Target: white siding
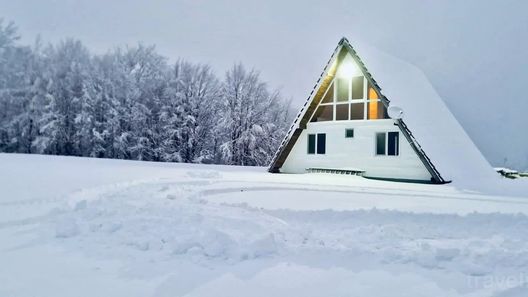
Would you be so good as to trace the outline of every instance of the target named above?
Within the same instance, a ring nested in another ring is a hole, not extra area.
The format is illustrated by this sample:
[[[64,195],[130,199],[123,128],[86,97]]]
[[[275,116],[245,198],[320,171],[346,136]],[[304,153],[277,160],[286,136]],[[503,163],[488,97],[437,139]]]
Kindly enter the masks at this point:
[[[354,168],[365,170],[365,176],[371,177],[422,180],[430,181],[431,176],[396,125],[390,120],[341,121],[309,123],[295,144],[280,171],[287,173],[305,173],[307,168]],[[399,143],[399,156],[380,156],[375,154],[375,135],[379,132],[393,132],[400,132]],[[308,140],[308,134],[316,134],[318,133],[326,133],[326,155],[307,154]],[[354,129],[354,138],[345,138],[345,129]]]

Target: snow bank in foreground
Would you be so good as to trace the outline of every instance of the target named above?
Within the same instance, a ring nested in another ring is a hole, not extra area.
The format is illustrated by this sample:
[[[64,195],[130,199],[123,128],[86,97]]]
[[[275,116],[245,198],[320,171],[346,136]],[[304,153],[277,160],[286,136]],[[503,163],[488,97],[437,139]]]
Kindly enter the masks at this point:
[[[7,187],[9,195],[0,195],[0,296],[293,296],[435,296],[496,297],[527,296],[528,270],[528,201],[520,198],[494,197],[460,191],[450,186],[434,186],[390,183],[338,176],[301,175],[272,175],[253,169],[181,165],[157,170],[159,164],[131,162],[100,160],[98,164],[85,165],[83,159],[66,158],[68,165],[62,164],[58,175],[50,165],[41,169],[46,178],[46,191],[39,192],[39,183],[34,184],[34,198],[29,190],[17,190],[11,185]],[[53,188],[62,188],[62,169],[69,168],[78,176],[65,186],[71,193],[58,197],[48,196]],[[98,177],[92,176],[88,185],[83,184],[82,174],[91,175],[103,169],[99,187],[91,187]],[[19,175],[4,174],[3,183],[33,176],[19,168]],[[116,172],[123,176],[107,179]],[[33,170],[23,163],[14,165]]]
[[[287,263],[281,263],[277,265],[263,270],[249,280],[244,279],[232,274],[223,275],[185,296],[190,297],[199,297],[219,296],[219,291],[224,296],[260,296],[264,297],[273,296],[297,296],[301,295],[305,297],[334,296],[374,296],[379,297],[412,296],[440,296],[444,297],[463,296],[471,296],[471,294],[462,294],[453,289],[442,288],[430,280],[417,274],[403,273],[392,273],[380,270],[374,270],[355,272],[337,267],[332,267],[324,269]],[[285,277],[290,285],[285,285]]]
[[[520,274],[528,263],[528,217],[524,215],[474,213],[463,216],[452,214],[422,214],[374,209],[350,211],[321,210],[317,211],[267,210],[249,207],[245,204],[234,205],[213,203],[206,201],[198,189],[212,184],[206,179],[185,182],[165,181],[142,183],[91,191],[91,196],[84,193],[81,200],[64,207],[42,225],[40,230],[44,235],[55,228],[61,245],[96,258],[119,259],[125,263],[150,260],[149,266],[168,259],[181,261],[204,267],[215,267],[223,272],[205,285],[189,292],[189,296],[214,296],[218,290],[229,292],[228,296],[245,296],[255,289],[263,294],[257,296],[288,295],[297,290],[306,289],[307,296],[317,296],[332,287],[336,293],[363,292],[377,296],[394,293],[375,285],[381,281],[389,287],[399,288],[405,293],[400,296],[421,296],[418,292],[428,292],[427,296],[468,296],[464,293],[486,292],[502,288],[485,285],[487,279]],[[268,268],[259,272],[246,282],[242,276],[231,275],[224,267],[252,265],[263,261]],[[336,280],[325,286],[325,278]],[[294,265],[272,265],[283,262]],[[48,237],[49,242],[54,243],[55,239]]]

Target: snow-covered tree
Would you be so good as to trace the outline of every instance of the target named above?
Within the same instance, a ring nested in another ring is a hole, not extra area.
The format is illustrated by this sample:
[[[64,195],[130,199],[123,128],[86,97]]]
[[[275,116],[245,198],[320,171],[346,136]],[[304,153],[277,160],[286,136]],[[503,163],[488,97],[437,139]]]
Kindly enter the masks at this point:
[[[284,136],[283,126],[286,119],[289,106],[282,100],[278,91],[270,92],[266,84],[260,80],[259,73],[253,70],[248,71],[240,64],[236,64],[226,75],[222,90],[223,115],[221,125],[225,139],[221,147],[224,160],[226,164],[248,165],[267,165],[276,149],[277,140]],[[279,114],[286,111],[284,115]]]
[[[90,62],[90,56],[88,50],[78,41],[69,39],[60,43],[57,47],[49,46],[45,51],[50,63],[48,66],[51,73],[51,96],[45,111],[42,124],[42,131],[43,136],[47,141],[46,152],[51,154],[74,155],[81,155],[84,153],[80,149],[80,143],[81,139],[86,144],[90,140],[81,138],[89,136],[78,134],[85,132],[78,129],[80,128],[85,129],[85,125],[90,125],[89,120],[87,106],[90,100],[88,90],[91,80],[89,68]]]
[[[180,60],[174,65],[165,97],[165,107],[162,112],[164,136],[164,145],[168,148],[172,147],[178,150],[168,149],[164,160],[177,160],[183,162],[210,162],[214,160],[214,137],[213,130],[218,120],[218,100],[219,94],[218,81],[207,65],[196,65]]]
[[[271,91],[260,79],[257,71],[248,71],[240,64],[234,66],[221,82],[208,65],[196,64],[181,60],[169,65],[167,59],[157,53],[155,47],[140,45],[123,49],[118,48],[101,55],[93,55],[79,40],[67,39],[55,45],[43,46],[39,38],[33,47],[17,45],[16,25],[10,23],[6,25],[0,19],[0,152],[39,153],[158,161],[220,163],[246,165],[265,165],[269,162],[291,119],[289,103],[281,98],[277,91]]]

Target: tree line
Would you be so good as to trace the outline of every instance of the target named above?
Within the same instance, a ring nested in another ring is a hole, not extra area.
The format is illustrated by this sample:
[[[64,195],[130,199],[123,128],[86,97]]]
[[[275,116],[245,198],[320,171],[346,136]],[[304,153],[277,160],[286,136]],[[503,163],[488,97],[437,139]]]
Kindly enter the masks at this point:
[[[156,52],[155,46],[138,46],[113,49],[104,54],[92,54],[79,40],[67,39],[56,44],[43,45],[39,39],[31,46],[18,44],[17,27],[13,24],[0,21],[0,152],[29,153],[156,161],[207,163],[262,166],[269,163],[292,120],[291,103],[262,81],[257,71],[248,69],[237,63],[221,77],[216,76],[209,65],[193,63],[181,60],[172,63]]]

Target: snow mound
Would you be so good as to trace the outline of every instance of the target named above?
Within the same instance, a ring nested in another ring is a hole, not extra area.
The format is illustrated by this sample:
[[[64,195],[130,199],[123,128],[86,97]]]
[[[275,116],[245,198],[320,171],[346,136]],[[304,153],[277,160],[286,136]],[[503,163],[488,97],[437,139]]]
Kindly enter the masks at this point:
[[[451,271],[467,278],[488,276],[501,271],[511,271],[528,265],[528,217],[521,215],[474,213],[462,216],[453,214],[420,214],[376,209],[348,211],[321,210],[317,211],[266,210],[242,204],[209,203],[198,189],[208,184],[194,184],[164,181],[159,183],[137,184],[111,188],[106,192],[95,191],[97,199],[84,196],[91,203],[79,203],[82,207],[64,208],[59,214],[61,224],[57,225],[57,237],[75,237],[79,239],[67,241],[76,248],[101,257],[119,258],[126,257],[157,259],[166,258],[180,259],[202,265],[213,262],[236,263],[295,255],[304,255],[311,262],[326,261],[335,257],[340,258],[340,265],[354,267],[358,262],[381,263],[396,265],[411,265],[427,271]],[[81,234],[78,230],[90,230]]]
[[[370,296],[383,297],[406,296],[431,296],[456,297],[469,296],[450,288],[443,288],[421,275],[408,273],[394,274],[386,271],[376,270],[370,270],[354,272],[337,267],[324,268],[304,266],[293,263],[281,263],[265,269],[249,279],[243,279],[233,274],[225,274],[184,296],[189,297],[201,296],[199,297],[218,296],[218,292],[222,292],[222,296],[254,296],[258,297],[277,296],[304,296],[308,297],[331,296]]]
[[[187,183],[161,183],[148,185],[140,184],[117,187],[106,187],[107,191],[92,191],[95,197],[88,197],[86,190],[82,194],[83,199],[76,203],[71,207],[65,207],[57,214],[61,223],[57,225],[57,237],[67,238],[78,235],[80,230],[88,230],[76,244],[82,249],[89,251],[100,250],[104,255],[123,257],[122,248],[131,254],[138,252],[190,259],[195,262],[202,262],[208,259],[216,259],[221,261],[234,262],[273,256],[279,253],[280,245],[276,240],[276,234],[270,233],[270,229],[275,230],[284,223],[256,209],[209,204]],[[109,245],[115,249],[102,248]]]

